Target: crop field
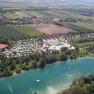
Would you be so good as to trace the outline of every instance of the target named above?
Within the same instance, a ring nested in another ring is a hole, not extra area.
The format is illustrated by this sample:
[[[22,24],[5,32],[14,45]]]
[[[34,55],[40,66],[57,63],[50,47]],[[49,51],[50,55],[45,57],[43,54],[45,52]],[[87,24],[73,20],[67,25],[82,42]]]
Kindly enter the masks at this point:
[[[19,39],[23,39],[25,35],[26,36],[41,36],[39,35],[43,34],[34,28],[30,26],[0,26],[0,38],[5,39],[10,39],[8,40],[13,39],[18,40]]]
[[[53,24],[42,24],[38,26],[34,26],[37,30],[43,33],[48,34],[52,34],[63,33],[67,33],[73,31],[70,29],[62,26],[58,26]]]
[[[43,14],[37,11],[28,11],[28,15],[33,16],[43,16]]]
[[[94,41],[92,41],[90,42],[78,43],[74,44],[78,47],[81,48],[87,48],[89,46],[94,44]]]
[[[26,13],[27,12],[21,11],[16,11],[18,12],[14,13],[20,17],[29,17],[31,16]]]
[[[39,12],[41,11],[17,11],[15,12],[11,13],[13,12],[4,13],[0,12],[0,18],[3,17],[9,18],[10,19],[11,18],[12,19],[26,17],[39,16],[45,16],[47,14],[43,13]]]
[[[9,18],[13,19],[21,17],[18,15],[14,12],[15,13],[10,12],[8,13],[4,13],[0,12],[0,17],[5,17],[11,19]]]
[[[9,26],[0,26],[0,38],[5,39],[15,39],[20,38],[24,35],[20,32],[17,32],[19,31]]]
[[[42,34],[42,33],[35,29],[34,27],[30,26],[13,26],[13,28],[14,28],[25,35],[34,36],[38,36]]]
[[[20,16],[14,13],[4,13],[3,16],[7,18],[11,18],[14,19],[20,17]]]
[[[94,30],[92,26],[93,23],[80,22],[79,25],[77,21],[77,23],[73,23],[67,22],[69,23],[62,23],[60,24],[71,29],[75,31],[76,32],[93,32]],[[91,24],[91,27],[88,26]],[[82,23],[83,23],[83,24],[82,25]],[[85,23],[86,23],[86,24],[85,25]],[[86,27],[86,25],[87,25],[87,26]]]
[[[94,23],[81,22],[77,22],[76,25],[90,30],[94,30]]]
[[[3,16],[1,12],[0,14],[0,18],[4,17]]]
[[[31,16],[27,13],[22,11],[19,11],[12,13],[13,12],[5,13],[0,12],[0,17],[5,17],[11,19],[9,18],[14,19],[24,17],[29,17]]]

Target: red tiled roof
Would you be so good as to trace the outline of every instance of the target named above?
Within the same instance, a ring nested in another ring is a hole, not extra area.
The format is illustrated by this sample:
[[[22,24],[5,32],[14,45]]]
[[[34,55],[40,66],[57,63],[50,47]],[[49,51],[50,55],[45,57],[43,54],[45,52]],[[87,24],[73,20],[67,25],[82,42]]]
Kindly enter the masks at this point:
[[[3,49],[7,47],[9,45],[1,44],[0,42],[0,49]]]

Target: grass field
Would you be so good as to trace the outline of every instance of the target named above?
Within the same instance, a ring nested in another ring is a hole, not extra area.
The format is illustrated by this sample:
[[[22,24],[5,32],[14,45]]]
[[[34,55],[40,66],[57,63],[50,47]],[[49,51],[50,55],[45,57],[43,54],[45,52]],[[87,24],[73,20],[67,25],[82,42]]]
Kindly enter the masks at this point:
[[[23,36],[23,34],[14,28],[13,28],[9,26],[0,26],[0,34],[1,38],[6,39],[15,39],[19,38]]]
[[[5,17],[9,19],[12,18],[10,19],[14,19],[24,17],[29,17],[31,16],[27,13],[22,11],[20,12],[16,11],[18,12],[10,13],[12,12],[8,13],[4,13],[0,12],[0,17]]]
[[[0,18],[4,17],[3,16],[2,12],[1,14],[0,12]]]
[[[18,18],[26,17],[39,16],[43,16],[47,14],[43,13],[42,13],[38,11],[17,11],[13,13],[12,12],[6,13],[4,13],[0,12],[0,17],[5,17],[11,19],[9,18],[13,19]]]
[[[0,17],[5,17],[11,19],[9,18],[13,19],[21,17],[15,13],[4,13],[0,12]]]
[[[93,45],[94,43],[94,41],[90,41],[92,42],[88,42],[78,43],[74,44],[74,46],[79,47],[81,52],[86,52],[88,53],[89,58],[90,57],[94,57],[94,52],[92,51],[87,52],[87,47],[88,49],[88,47]]]
[[[32,16],[43,16],[43,14],[37,11],[30,11],[26,13],[29,15]]]
[[[42,33],[37,30],[33,27],[29,26],[13,26],[13,28],[14,28],[25,35],[36,36],[38,36],[42,34]]]
[[[81,22],[78,22],[75,24],[81,27],[83,27],[90,30],[94,30],[94,23]]]
[[[4,39],[13,39],[17,40],[23,38],[25,37],[23,36],[41,36],[39,35],[43,34],[34,28],[30,26],[0,26],[0,37]]]
[[[75,45],[80,48],[85,48],[89,46],[90,45],[94,44],[94,41],[90,42],[86,42],[82,43],[76,43]]]
[[[26,13],[27,12],[21,11],[16,11],[18,12],[14,13],[20,17],[29,17],[31,16]]]
[[[7,18],[16,19],[14,18],[19,18],[20,16],[14,13],[4,13],[3,16]]]

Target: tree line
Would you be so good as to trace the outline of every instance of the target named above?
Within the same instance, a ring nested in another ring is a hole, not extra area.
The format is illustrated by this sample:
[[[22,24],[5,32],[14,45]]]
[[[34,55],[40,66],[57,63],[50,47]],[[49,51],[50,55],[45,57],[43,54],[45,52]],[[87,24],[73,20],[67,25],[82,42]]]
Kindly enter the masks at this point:
[[[25,57],[23,56],[18,58],[17,56],[17,58],[15,57],[11,58],[13,57],[8,58],[6,57],[2,54],[0,54],[0,77],[5,77],[13,75],[13,73],[21,73],[21,70],[28,70],[38,68],[42,69],[48,64],[55,63],[57,61],[65,61],[69,59],[76,59],[76,58],[85,56],[89,53],[87,52],[80,52],[80,50],[76,48],[75,50],[71,51],[63,49],[62,48],[60,52],[56,51],[51,52],[53,53],[47,52],[35,53],[32,55]]]
[[[60,94],[94,94],[94,75],[91,75],[87,77],[82,77],[79,79],[73,82],[69,89],[66,90],[61,93],[57,93]]]

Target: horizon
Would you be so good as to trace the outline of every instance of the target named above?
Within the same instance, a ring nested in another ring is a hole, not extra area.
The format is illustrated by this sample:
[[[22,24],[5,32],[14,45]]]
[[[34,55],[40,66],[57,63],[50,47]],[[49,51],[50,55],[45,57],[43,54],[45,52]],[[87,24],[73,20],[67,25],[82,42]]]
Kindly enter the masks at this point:
[[[85,2],[94,2],[94,0],[57,0],[59,1],[55,0],[0,0],[1,1],[16,2],[82,2],[80,1]]]

